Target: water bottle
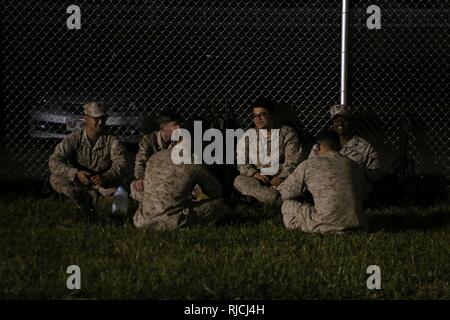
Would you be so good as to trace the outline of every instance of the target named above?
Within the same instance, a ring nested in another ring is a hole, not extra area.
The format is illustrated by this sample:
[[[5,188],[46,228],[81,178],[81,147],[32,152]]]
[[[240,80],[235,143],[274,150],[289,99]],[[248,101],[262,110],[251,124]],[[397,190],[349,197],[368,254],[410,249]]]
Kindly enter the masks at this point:
[[[113,214],[120,215],[125,215],[127,214],[128,206],[128,194],[126,190],[121,186],[119,186],[113,196],[112,211]]]

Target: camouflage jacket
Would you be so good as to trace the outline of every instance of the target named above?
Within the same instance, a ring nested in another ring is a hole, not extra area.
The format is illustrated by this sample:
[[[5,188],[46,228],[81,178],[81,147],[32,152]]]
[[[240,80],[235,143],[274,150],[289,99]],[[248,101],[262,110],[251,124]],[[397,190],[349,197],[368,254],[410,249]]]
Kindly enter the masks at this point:
[[[363,169],[357,164],[335,151],[331,151],[322,156],[309,159],[301,163],[289,177],[279,185],[277,189],[280,193],[283,201],[296,198],[303,195],[307,189],[313,196],[315,207],[315,214],[311,218],[316,230],[321,232],[332,231],[341,231],[345,229],[364,225],[363,212],[363,201],[367,199],[369,188],[365,178]]]
[[[139,150],[135,158],[134,175],[136,179],[144,178],[145,171],[147,162],[152,155],[158,151],[170,148],[172,145],[172,143],[165,143],[162,138],[160,131],[155,131],[150,134],[144,135],[140,141],[139,146]]]
[[[211,199],[221,197],[222,193],[222,187],[220,183],[205,165],[191,164],[173,164],[171,157],[171,149],[160,151],[151,156],[147,164],[145,172],[144,189],[144,193],[143,200],[135,215],[135,220],[152,220],[171,219],[166,215],[171,215],[187,207],[191,203],[193,190],[196,185],[200,186],[203,192]]]
[[[369,142],[362,138],[358,136],[354,136],[351,140],[341,147],[340,153],[350,159],[356,162],[364,168],[367,178],[371,181],[375,181],[379,179],[381,175],[381,168],[380,161],[378,153],[375,149]],[[312,149],[309,158],[317,157]]]
[[[107,132],[100,136],[93,146],[87,136],[85,130],[73,133],[65,137],[56,147],[49,159],[49,167],[51,174],[63,176],[70,180],[74,180],[78,170],[85,170],[93,174],[101,174],[105,179],[107,184],[115,185],[123,182],[129,173],[129,167],[127,153],[123,144],[117,136],[111,133]]]
[[[296,167],[299,164],[301,155],[301,148],[298,136],[295,130],[288,126],[282,126],[279,130],[279,167],[278,176],[281,178],[286,178]],[[259,162],[256,164],[249,164],[249,154],[245,151],[245,164],[238,164],[238,169],[241,175],[251,176],[257,172],[263,167]],[[248,143],[246,143],[243,137],[238,143],[237,149],[238,148],[242,150],[246,147],[248,152]],[[271,150],[271,142],[268,138],[266,150]],[[265,165],[263,166],[268,167],[270,165]]]

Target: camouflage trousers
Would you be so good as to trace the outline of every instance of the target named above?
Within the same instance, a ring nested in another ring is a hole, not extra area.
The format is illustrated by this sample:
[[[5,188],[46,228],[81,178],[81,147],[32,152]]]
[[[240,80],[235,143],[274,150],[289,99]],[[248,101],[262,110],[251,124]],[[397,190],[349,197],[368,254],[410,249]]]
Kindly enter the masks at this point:
[[[76,178],[75,181],[71,181],[65,177],[57,175],[50,175],[49,181],[54,191],[65,196],[74,202],[78,204],[79,198],[80,193],[88,193],[92,198],[94,203],[97,201],[99,196],[107,196],[111,195],[115,192],[116,188],[105,188],[93,185],[94,186],[85,186],[80,183]]]
[[[282,203],[281,211],[283,216],[283,220],[284,224],[287,229],[298,229],[305,232],[315,232],[316,223],[312,220],[316,210],[313,206],[307,203],[303,203],[293,200],[287,200]]]
[[[250,196],[254,198],[260,202],[266,204],[275,204],[279,196],[278,191],[267,186],[262,185],[258,180],[252,177],[244,176],[245,175],[240,175],[234,179],[234,185],[235,189],[245,196]]]
[[[130,197],[140,203],[143,201],[144,193],[144,191],[137,191],[136,186],[137,180],[135,180],[131,182],[130,187]],[[193,192],[193,197],[194,197],[198,200],[208,199],[208,196],[206,196],[198,185],[196,185]]]
[[[156,230],[167,230],[183,228],[212,223],[216,221],[227,213],[228,209],[222,199],[208,199],[196,202],[192,202],[183,207],[170,210],[158,215],[154,215],[150,212],[146,211],[146,203],[141,201],[140,205],[133,218],[134,225],[138,228],[152,228]]]
[[[304,232],[311,232],[326,233],[343,234],[347,231],[359,231],[364,229],[364,226],[347,229],[341,228],[327,224],[321,223],[314,218],[317,213],[316,209],[311,204],[307,203],[303,203],[298,201],[292,200],[287,200],[283,202],[281,209],[283,217],[283,222],[287,229],[300,230]]]

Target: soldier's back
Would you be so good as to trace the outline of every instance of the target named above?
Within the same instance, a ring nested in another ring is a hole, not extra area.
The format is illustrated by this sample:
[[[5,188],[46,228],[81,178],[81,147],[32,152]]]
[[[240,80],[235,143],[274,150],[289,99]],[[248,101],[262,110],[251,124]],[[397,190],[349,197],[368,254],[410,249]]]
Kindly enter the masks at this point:
[[[360,221],[363,209],[362,203],[366,188],[363,169],[357,163],[334,151],[331,151],[320,157],[309,159],[306,175],[306,184],[314,199],[315,207],[317,214],[314,218],[315,222],[323,229],[342,229],[356,227],[360,225]]]
[[[151,156],[147,163],[145,174],[144,190],[145,190],[144,200],[147,206],[150,206],[147,211],[155,215],[161,214],[168,210],[183,206],[191,200],[191,193],[195,185],[196,171],[199,169],[197,165],[181,164],[174,164],[171,158],[171,150],[167,149],[158,152]]]

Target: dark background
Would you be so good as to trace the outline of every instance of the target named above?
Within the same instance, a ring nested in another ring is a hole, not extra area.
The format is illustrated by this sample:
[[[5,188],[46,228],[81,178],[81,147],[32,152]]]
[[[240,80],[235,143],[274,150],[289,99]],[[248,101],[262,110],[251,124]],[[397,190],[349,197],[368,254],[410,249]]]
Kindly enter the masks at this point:
[[[98,99],[116,102],[114,112],[142,115],[151,119],[163,108],[177,107],[186,119],[201,116],[217,119],[227,114],[240,126],[246,127],[251,123],[247,103],[260,95],[270,96],[292,109],[288,120],[310,137],[329,124],[329,105],[339,102],[340,78],[341,1],[258,1],[156,1],[78,1],[81,11],[81,30],[68,30],[66,26],[68,2],[39,0],[35,1],[2,1],[3,14],[2,45],[3,56],[2,169],[39,177],[47,176],[47,158],[57,141],[49,139],[36,140],[30,136],[30,117],[33,112],[60,106],[63,101],[82,101]],[[429,177],[431,184],[440,189],[450,177],[449,90],[449,63],[450,6],[448,1],[351,1],[349,104],[355,112],[358,132],[380,148],[388,165],[397,164],[400,174]],[[373,4],[380,6],[382,11],[382,30],[368,30],[366,8]],[[81,113],[79,108],[67,113]]]

